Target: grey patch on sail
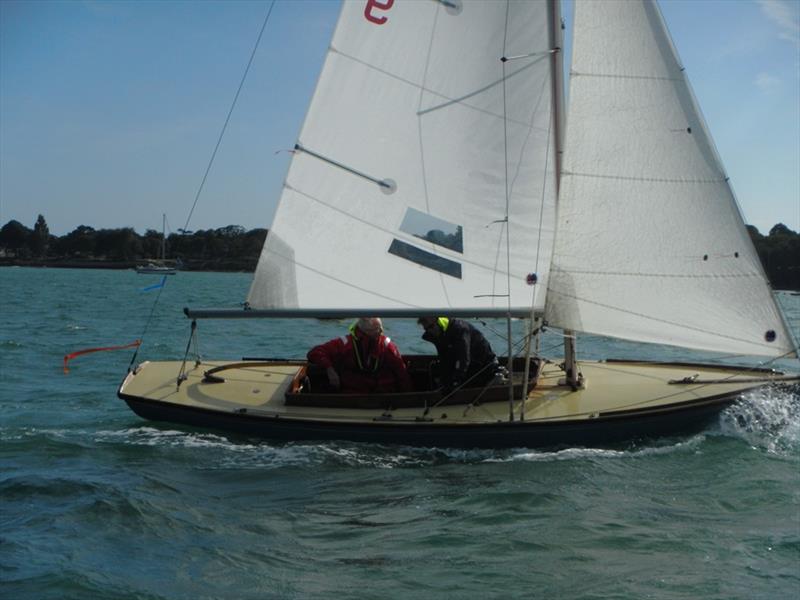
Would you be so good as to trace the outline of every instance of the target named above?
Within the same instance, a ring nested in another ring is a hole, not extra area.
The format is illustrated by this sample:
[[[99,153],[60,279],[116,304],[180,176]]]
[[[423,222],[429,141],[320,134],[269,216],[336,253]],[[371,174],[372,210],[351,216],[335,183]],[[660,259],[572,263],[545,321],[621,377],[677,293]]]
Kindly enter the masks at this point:
[[[412,208],[408,208],[399,229],[414,236],[457,252],[463,253],[463,229],[461,225],[457,225]]]
[[[293,248],[270,230],[267,236],[247,300],[250,307],[255,309],[272,308],[298,308],[297,273],[296,275],[295,254]]]
[[[441,257],[394,238],[388,250],[389,253],[427,268],[435,270],[447,275],[460,279],[462,276],[461,264],[457,262]]]

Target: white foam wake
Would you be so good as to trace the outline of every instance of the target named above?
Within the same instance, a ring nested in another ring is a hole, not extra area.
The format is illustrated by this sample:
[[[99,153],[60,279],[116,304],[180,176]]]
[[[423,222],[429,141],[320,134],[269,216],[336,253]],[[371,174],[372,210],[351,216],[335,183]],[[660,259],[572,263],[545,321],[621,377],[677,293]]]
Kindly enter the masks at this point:
[[[772,453],[781,454],[795,454],[800,448],[800,386],[775,386],[746,394],[739,402],[722,413],[719,426],[720,433],[742,439],[752,446],[764,449]]]

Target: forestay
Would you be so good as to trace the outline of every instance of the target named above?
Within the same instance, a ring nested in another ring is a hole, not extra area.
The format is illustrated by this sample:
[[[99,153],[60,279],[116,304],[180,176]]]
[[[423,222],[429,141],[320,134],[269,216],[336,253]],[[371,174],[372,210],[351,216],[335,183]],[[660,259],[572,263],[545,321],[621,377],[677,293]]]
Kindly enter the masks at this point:
[[[554,112],[555,35],[553,1],[490,2],[361,0],[345,2],[286,180],[247,301],[254,309],[335,308],[505,309],[509,304],[516,314],[543,308],[554,234],[556,182]]]
[[[546,314],[551,325],[634,340],[733,353],[778,356],[793,351],[793,344],[776,305],[729,184],[656,4],[640,0],[605,0],[601,2],[576,2],[573,53],[565,147],[556,241]]]

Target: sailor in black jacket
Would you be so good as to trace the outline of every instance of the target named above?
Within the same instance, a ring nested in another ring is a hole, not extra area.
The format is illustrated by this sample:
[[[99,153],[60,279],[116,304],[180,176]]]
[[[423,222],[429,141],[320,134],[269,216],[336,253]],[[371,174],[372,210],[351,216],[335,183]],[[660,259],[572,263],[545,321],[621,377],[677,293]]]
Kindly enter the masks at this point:
[[[482,333],[468,322],[458,319],[443,317],[422,317],[417,321],[426,330],[421,338],[435,344],[440,362],[440,376],[444,394],[462,385],[469,387],[481,387],[493,379],[499,367],[496,356],[487,340]]]

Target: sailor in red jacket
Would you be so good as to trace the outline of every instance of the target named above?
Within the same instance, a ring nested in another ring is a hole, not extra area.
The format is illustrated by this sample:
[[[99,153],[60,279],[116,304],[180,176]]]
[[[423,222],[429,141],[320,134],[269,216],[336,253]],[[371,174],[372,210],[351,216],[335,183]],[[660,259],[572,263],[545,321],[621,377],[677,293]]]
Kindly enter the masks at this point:
[[[310,363],[326,369],[328,379],[332,387],[344,393],[371,393],[408,392],[412,391],[412,384],[401,355],[396,345],[383,334],[382,321],[378,318],[360,318],[350,329],[350,333],[344,337],[334,339],[313,348],[308,352],[307,357]]]

